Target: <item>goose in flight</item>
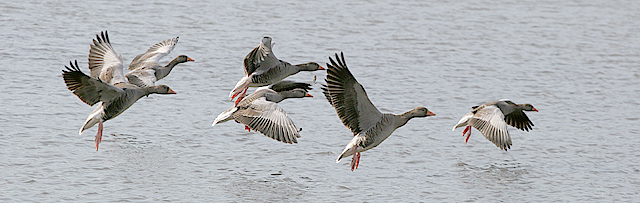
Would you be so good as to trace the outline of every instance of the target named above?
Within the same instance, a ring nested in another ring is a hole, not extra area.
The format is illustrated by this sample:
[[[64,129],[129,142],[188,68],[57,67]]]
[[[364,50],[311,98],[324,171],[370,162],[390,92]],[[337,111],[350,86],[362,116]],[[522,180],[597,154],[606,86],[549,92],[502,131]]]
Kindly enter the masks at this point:
[[[129,66],[130,72],[126,73],[125,75],[130,83],[134,84],[140,87],[145,87],[154,86],[155,82],[167,76],[172,70],[178,64],[194,60],[185,55],[179,55],[165,66],[159,65],[159,60],[170,53],[176,46],[179,38],[177,36],[176,38],[165,40],[150,47],[146,52],[135,57]]]
[[[91,106],[98,104],[94,110],[87,118],[85,122],[79,131],[80,136],[85,130],[97,124],[99,125],[95,140],[96,148],[97,151],[102,138],[103,123],[119,115],[131,106],[139,99],[150,94],[177,94],[167,86],[163,85],[144,87],[140,87],[133,84],[129,83],[123,73],[123,65],[121,57],[117,55],[111,44],[106,31],[98,35],[91,46],[89,57],[89,65],[91,76],[84,74],[80,69],[76,60],[75,64],[70,62],[70,67],[65,66],[66,70],[63,70],[63,78],[68,89],[72,92],[85,103]]]
[[[344,149],[335,162],[339,162],[343,158],[353,155],[351,162],[351,170],[357,169],[360,157],[360,153],[373,148],[377,146],[388,137],[398,128],[404,126],[411,118],[433,116],[436,115],[424,107],[417,107],[400,115],[387,113],[383,114],[372,104],[367,95],[364,88],[354,77],[347,67],[343,53],[341,55],[335,54],[335,61],[330,57],[331,64],[327,64],[327,77],[325,80],[327,84],[322,88],[324,94],[328,101],[335,109],[342,123],[352,131],[354,136]]]
[[[462,117],[458,123],[454,126],[452,130],[457,128],[466,126],[463,132],[463,136],[466,136],[465,143],[467,142],[470,136],[472,126],[478,130],[489,140],[502,150],[508,150],[512,144],[510,136],[507,129],[507,124],[524,131],[530,131],[534,125],[524,112],[525,111],[539,111],[530,104],[516,104],[509,100],[504,99],[502,100],[490,102],[479,106],[472,107],[473,110]]]
[[[282,81],[275,84],[265,87],[258,88],[257,90],[243,98],[237,104],[218,115],[212,125],[232,120],[244,124],[247,130],[253,129],[273,139],[289,144],[296,143],[299,136],[300,128],[296,127],[292,120],[288,117],[285,111],[276,104],[287,98],[292,98],[313,97],[307,93],[311,89],[310,84],[304,83],[299,83],[288,81]]]
[[[278,82],[291,75],[293,75],[301,71],[307,71],[326,70],[315,62],[310,62],[302,64],[293,65],[276,57],[272,50],[271,37],[264,37],[258,46],[251,51],[244,59],[244,70],[245,74],[231,91],[229,95],[233,100],[236,96],[241,95],[236,101],[236,106],[242,99],[249,87],[257,87],[266,86]]]

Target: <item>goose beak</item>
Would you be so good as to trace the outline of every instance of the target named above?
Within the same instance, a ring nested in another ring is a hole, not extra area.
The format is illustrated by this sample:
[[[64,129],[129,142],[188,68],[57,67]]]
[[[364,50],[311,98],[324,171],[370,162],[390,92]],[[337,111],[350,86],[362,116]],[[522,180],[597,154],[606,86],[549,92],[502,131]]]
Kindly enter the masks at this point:
[[[307,93],[307,95],[306,93],[304,97],[313,97],[313,96]]]
[[[427,116],[435,116],[436,114],[428,110],[427,112]]]
[[[538,112],[538,110],[534,107],[532,107],[532,111],[534,111]]]
[[[188,57],[187,57],[187,61],[196,61],[192,59]]]
[[[171,89],[169,89],[168,94],[178,94],[176,92]]]

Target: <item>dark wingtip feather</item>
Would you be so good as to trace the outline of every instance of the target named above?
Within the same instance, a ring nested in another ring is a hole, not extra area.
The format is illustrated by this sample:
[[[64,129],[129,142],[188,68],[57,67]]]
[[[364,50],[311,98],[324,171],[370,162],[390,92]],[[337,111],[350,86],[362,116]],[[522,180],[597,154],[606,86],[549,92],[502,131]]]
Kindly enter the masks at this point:
[[[104,39],[103,40],[110,44],[110,40],[109,39],[107,30],[105,30],[104,33],[103,37]]]
[[[335,108],[337,113],[343,124],[353,131],[355,134],[361,132],[359,125],[357,109],[355,110],[358,101],[353,97],[346,96],[346,94],[353,94],[353,85],[359,84],[346,65],[343,52],[340,52],[340,56],[338,53],[334,53],[335,58],[329,57],[331,64],[327,63],[327,73],[325,81],[327,86],[323,86],[323,93],[331,105]]]
[[[74,67],[74,63],[71,61],[70,60],[69,67],[65,65],[65,68],[68,70],[61,70],[63,71],[63,75],[68,74],[66,73],[77,72],[82,72],[79,68],[78,63],[77,65],[77,60],[75,60],[75,65]]]
[[[70,65],[69,67],[65,66],[67,70],[63,70],[63,78],[68,89],[72,91],[73,91],[81,87],[81,80],[80,78],[85,74],[80,70],[76,60],[74,66],[74,63],[70,61]]]
[[[327,63],[327,67],[331,69],[335,69],[337,65],[334,60],[330,57],[329,56],[330,62],[332,64]],[[336,55],[337,57],[337,54]]]
[[[110,44],[110,41],[108,36],[108,32],[105,30],[106,31],[102,31],[99,35],[97,34],[96,33],[97,43],[95,39],[93,41],[95,45],[98,45],[100,43],[105,43]]]

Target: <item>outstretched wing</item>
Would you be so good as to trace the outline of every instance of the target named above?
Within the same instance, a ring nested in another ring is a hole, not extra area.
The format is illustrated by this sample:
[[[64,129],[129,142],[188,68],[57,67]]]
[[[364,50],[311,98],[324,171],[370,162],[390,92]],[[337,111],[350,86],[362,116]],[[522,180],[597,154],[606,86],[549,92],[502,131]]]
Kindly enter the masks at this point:
[[[521,110],[516,110],[506,115],[505,116],[505,120],[507,124],[524,131],[528,131],[531,130],[534,125],[532,122],[525,113]]]
[[[299,128],[297,128],[293,122],[287,115],[285,111],[275,103],[267,101],[264,97],[253,101],[249,104],[245,106],[238,106],[239,109],[232,114],[235,120],[253,129],[258,131],[267,136],[279,141],[287,143],[297,143],[297,138],[299,138]]]
[[[63,70],[63,78],[69,90],[74,91],[72,92],[85,103],[91,106],[101,101],[109,101],[123,93],[123,90],[112,85],[106,83],[97,79],[90,77],[83,73],[79,68],[75,60],[75,66],[70,61],[70,67],[65,66],[66,70]]]
[[[177,44],[179,37],[175,37],[177,38],[169,39],[165,40],[150,47],[145,53],[137,55],[132,61],[129,67],[130,70],[133,70],[137,68],[142,64],[147,63],[158,63],[161,58],[167,55],[174,49]]]
[[[97,39],[92,40],[94,44],[91,47],[89,55],[89,66],[91,73],[91,77],[97,78],[109,84],[113,85],[122,82],[128,82],[124,76],[123,71],[123,63],[121,57],[118,56],[110,43],[107,31],[105,31],[100,33],[102,35],[97,35]]]
[[[528,131],[532,129],[533,124],[532,122],[523,111],[522,108],[518,108],[519,105],[507,99],[501,99],[503,100],[495,101],[495,105],[501,110],[505,117],[505,121],[507,124],[524,131]]]
[[[497,106],[493,105],[487,105],[482,108],[477,110],[473,117],[467,122],[481,132],[486,138],[492,142],[498,147],[505,150],[509,149],[512,143],[508,132],[503,113]]]
[[[330,58],[331,65],[327,63],[327,77],[325,80],[327,84],[322,88],[324,94],[331,105],[336,109],[337,113],[344,125],[348,127],[353,133],[359,133],[372,127],[382,119],[382,114],[370,101],[362,85],[358,83],[347,67],[343,53],[341,53],[341,56],[335,55],[336,61]]]
[[[280,63],[279,59],[273,54],[272,49],[271,37],[264,37],[259,45],[255,48],[245,57],[244,61],[244,65],[245,75],[249,75],[254,72],[259,68],[265,69],[265,70],[273,67]]]

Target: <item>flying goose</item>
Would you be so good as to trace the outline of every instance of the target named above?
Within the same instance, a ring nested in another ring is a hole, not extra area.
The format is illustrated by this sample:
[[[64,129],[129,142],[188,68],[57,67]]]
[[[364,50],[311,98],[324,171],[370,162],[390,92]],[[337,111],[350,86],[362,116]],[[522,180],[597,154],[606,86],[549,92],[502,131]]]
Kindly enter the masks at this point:
[[[290,144],[298,142],[296,138],[300,137],[299,133],[300,130],[287,115],[285,111],[276,104],[287,98],[292,98],[313,97],[306,92],[311,89],[310,84],[304,83],[299,83],[288,81],[282,81],[275,84],[265,87],[258,88],[257,90],[243,98],[234,106],[219,114],[211,126],[214,126],[219,123],[234,120],[245,125],[245,129],[249,130],[252,129],[258,131],[267,136],[279,141]]]
[[[323,92],[328,101],[335,109],[343,124],[353,132],[354,136],[337,159],[336,162],[340,162],[342,158],[353,155],[351,162],[351,170],[357,169],[360,157],[360,152],[368,150],[377,146],[392,134],[394,130],[404,125],[411,119],[415,117],[421,117],[434,116],[436,115],[424,107],[418,107],[405,113],[400,115],[392,114],[382,114],[370,101],[362,85],[358,83],[347,67],[343,53],[341,53],[341,57],[335,54],[336,61],[329,57],[331,64],[327,64],[327,77],[325,80],[327,84],[323,86]]]
[[[264,37],[259,45],[250,52],[244,59],[244,70],[245,74],[236,85],[229,95],[233,99],[240,94],[240,98],[236,99],[236,106],[247,92],[248,87],[259,87],[269,85],[280,81],[289,76],[297,73],[301,71],[310,71],[323,70],[325,69],[315,62],[303,63],[305,64],[292,65],[285,61],[279,60],[274,54],[272,50],[271,37]]]
[[[65,66],[66,70],[63,70],[63,78],[68,88],[85,103],[91,106],[99,103],[92,113],[88,116],[85,122],[78,132],[81,136],[83,131],[99,123],[95,141],[97,151],[101,141],[104,122],[117,116],[127,109],[142,97],[151,94],[176,94],[168,86],[162,85],[141,88],[128,82],[123,73],[123,65],[121,57],[118,56],[110,43],[106,30],[94,40],[90,50],[89,59],[89,65],[91,72],[91,76],[88,76],[81,71],[76,60],[75,65],[70,62],[70,67]]]
[[[167,76],[176,65],[182,63],[194,60],[185,55],[179,55],[165,66],[159,65],[159,60],[170,53],[175,47],[179,39],[177,36],[176,38],[165,40],[150,47],[145,53],[137,55],[132,61],[129,67],[130,72],[126,73],[124,77],[127,77],[128,81],[140,87],[145,87],[154,86],[155,82]]]
[[[512,144],[510,136],[507,129],[507,124],[524,131],[529,131],[534,125],[524,112],[525,111],[539,111],[530,104],[516,104],[510,100],[502,99],[504,100],[495,101],[478,106],[471,107],[473,110],[462,117],[458,123],[451,129],[455,131],[456,128],[466,126],[463,132],[463,136],[466,136],[465,143],[467,142],[471,134],[471,126],[475,127],[478,130],[489,140],[501,149],[507,151]]]

